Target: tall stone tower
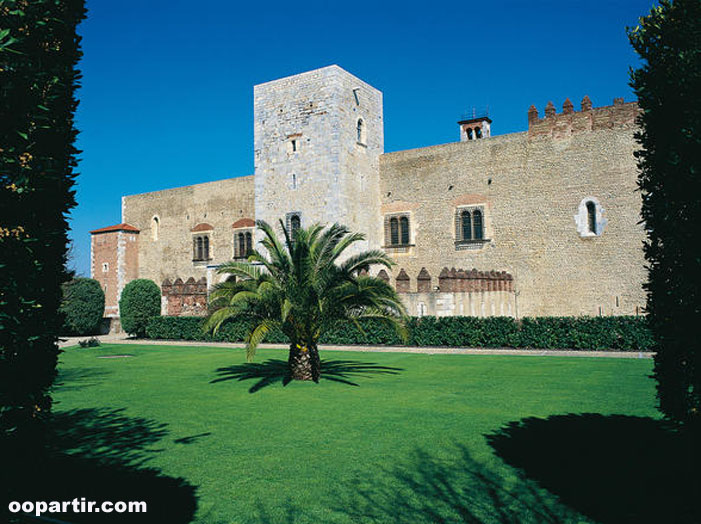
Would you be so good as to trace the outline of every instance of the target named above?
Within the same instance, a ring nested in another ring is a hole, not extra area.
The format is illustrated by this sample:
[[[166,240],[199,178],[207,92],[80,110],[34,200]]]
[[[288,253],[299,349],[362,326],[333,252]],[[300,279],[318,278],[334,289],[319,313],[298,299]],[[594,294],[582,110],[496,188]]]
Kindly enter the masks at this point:
[[[381,246],[381,232],[379,182],[379,157],[384,151],[382,93],[339,67],[333,64],[327,67],[254,86],[255,217],[276,225],[281,217],[289,227],[298,224],[304,227],[317,222],[324,224],[338,222],[366,235],[366,242],[358,244],[355,251]]]

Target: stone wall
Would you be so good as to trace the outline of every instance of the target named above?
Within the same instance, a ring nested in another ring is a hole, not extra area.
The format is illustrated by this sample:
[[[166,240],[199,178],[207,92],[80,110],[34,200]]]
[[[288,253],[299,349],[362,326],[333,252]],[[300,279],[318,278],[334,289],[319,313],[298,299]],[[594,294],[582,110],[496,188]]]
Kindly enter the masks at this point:
[[[611,106],[595,108],[586,96],[577,112],[567,99],[560,114],[550,102],[542,119],[534,106],[527,113],[529,131],[386,154],[383,149],[382,93],[335,65],[254,86],[254,141],[255,175],[124,197],[122,220],[141,230],[137,260],[125,258],[124,283],[135,276],[161,282],[187,275],[210,286],[224,278],[216,274],[216,266],[235,257],[234,234],[251,231],[254,218],[275,222],[293,212],[300,212],[303,227],[318,221],[327,224],[337,221],[367,235],[368,240],[357,249],[383,247],[397,263],[390,278],[412,308],[431,303],[429,310],[454,314],[561,315],[637,314],[645,302],[641,284],[645,279],[642,245],[644,234],[639,222],[640,197],[636,190],[637,168],[633,153],[638,147],[634,139],[637,105],[617,98]],[[443,268],[475,268],[490,275],[510,275],[494,289],[471,288],[439,289],[438,278]],[[459,238],[457,220],[461,210],[480,211],[483,217],[483,238]],[[390,217],[409,218],[409,243],[387,245]],[[210,254],[205,260],[192,260],[195,235],[208,235]],[[93,257],[119,246],[93,244]],[[358,135],[358,119],[363,119],[362,134]]]
[[[254,220],[253,176],[248,176],[123,197],[123,220],[140,229],[142,238],[139,244],[139,278],[146,278],[158,283],[170,278],[172,282],[180,275],[191,275],[197,280],[207,277],[210,286],[219,281],[220,277],[211,268],[217,265],[232,260],[234,253],[234,223],[244,219]],[[210,256],[208,260],[193,260],[193,238],[199,234],[209,235]],[[199,231],[204,223],[210,225],[212,230]],[[158,219],[157,225],[153,217]]]
[[[368,235],[368,241],[356,246],[356,250],[379,246],[379,237],[374,227],[379,217],[378,159],[383,150],[382,93],[337,66],[323,68],[259,85],[254,87],[254,134],[256,218],[275,224],[289,213],[300,213],[303,227],[318,222],[327,224],[337,222]],[[362,136],[358,136],[358,120],[362,120]]]
[[[531,131],[387,154],[380,156],[380,181],[383,213],[405,213],[411,217],[411,247],[387,249],[396,262],[393,279],[402,267],[409,275],[417,275],[424,265],[431,275],[438,275],[444,266],[471,267],[508,272],[512,277],[519,315],[596,315],[637,314],[645,301],[641,284],[645,278],[642,244],[644,233],[639,221],[640,197],[636,189],[637,168],[633,153],[638,147],[633,136],[636,105],[618,103],[607,108],[558,115],[549,110],[549,116],[541,120],[531,112]],[[484,240],[464,243],[457,242],[455,217],[457,209],[476,207],[484,209]],[[581,203],[590,200],[597,202],[597,234],[581,233]]]
[[[164,305],[162,314],[170,316],[205,316],[207,313],[207,297],[208,289],[206,277],[201,277],[197,282],[192,276],[184,282],[181,278],[177,278],[173,283],[168,279],[164,280],[161,287]]]
[[[415,316],[449,316],[464,315],[481,317],[494,316],[516,316],[517,312],[516,296],[514,292],[513,277],[506,272],[467,270],[444,267],[437,278],[431,276],[424,266],[414,280],[402,267],[395,278],[395,287],[410,315]],[[389,283],[389,276],[384,270],[377,275]]]

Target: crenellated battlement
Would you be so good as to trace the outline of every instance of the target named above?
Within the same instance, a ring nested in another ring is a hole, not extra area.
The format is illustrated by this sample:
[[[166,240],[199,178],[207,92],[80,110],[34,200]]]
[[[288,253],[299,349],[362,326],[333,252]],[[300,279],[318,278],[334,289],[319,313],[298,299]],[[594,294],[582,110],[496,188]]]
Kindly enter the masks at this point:
[[[566,138],[576,133],[617,128],[631,128],[636,126],[636,119],[639,112],[637,102],[624,102],[624,98],[614,98],[613,105],[595,108],[592,107],[592,102],[588,96],[584,96],[581,102],[580,111],[575,111],[573,104],[568,97],[563,104],[562,112],[558,114],[553,102],[549,101],[545,108],[544,117],[540,119],[538,109],[533,104],[528,111],[528,134],[529,138],[541,137]]]
[[[174,316],[188,315],[197,316],[204,316],[207,312],[207,280],[204,276],[197,281],[191,276],[185,283],[180,277],[171,283],[170,279],[165,279],[161,286],[163,301],[163,314]]]

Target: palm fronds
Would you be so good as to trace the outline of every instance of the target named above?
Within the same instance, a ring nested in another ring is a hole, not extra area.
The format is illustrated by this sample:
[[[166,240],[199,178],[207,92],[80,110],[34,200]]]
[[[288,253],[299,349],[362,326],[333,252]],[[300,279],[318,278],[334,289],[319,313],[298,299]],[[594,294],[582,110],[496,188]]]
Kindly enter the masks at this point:
[[[322,333],[338,322],[348,322],[360,328],[360,320],[364,318],[380,319],[393,325],[399,334],[404,336],[406,311],[395,290],[381,279],[360,274],[373,266],[391,267],[394,262],[381,250],[372,250],[359,253],[339,262],[352,245],[365,239],[362,234],[352,233],[344,226],[336,224],[326,227],[317,224],[290,232],[280,220],[283,237],[282,241],[269,224],[259,220],[256,227],[264,234],[259,244],[263,250],[254,250],[246,262],[229,262],[219,267],[218,272],[236,277],[236,281],[219,283],[210,294],[210,315],[205,324],[205,329],[215,333],[225,321],[233,317],[242,317],[253,320],[252,327],[247,339],[247,358],[252,359],[259,344],[270,330],[279,328],[288,336],[292,345],[300,344],[305,347],[315,347]]]

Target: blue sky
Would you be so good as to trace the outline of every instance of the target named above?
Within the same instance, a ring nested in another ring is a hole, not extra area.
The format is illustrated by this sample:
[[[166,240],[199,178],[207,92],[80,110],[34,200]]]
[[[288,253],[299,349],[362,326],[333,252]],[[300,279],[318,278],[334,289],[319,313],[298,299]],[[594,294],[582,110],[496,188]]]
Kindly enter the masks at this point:
[[[74,265],[80,274],[89,275],[89,230],[120,222],[121,196],[253,173],[252,85],[335,63],[384,92],[385,146],[387,152],[458,140],[457,119],[471,108],[489,106],[494,135],[526,130],[526,109],[534,103],[542,115],[546,103],[552,99],[559,111],[568,96],[577,108],[586,93],[596,106],[611,104],[614,97],[634,98],[628,83],[628,69],[639,64],[624,31],[650,10],[653,1],[553,1],[369,2],[352,0],[343,2],[237,2],[214,0],[199,4],[188,0],[145,0],[138,2],[87,0],[88,18],[80,27],[84,57],[80,65],[83,77],[77,120],[79,131],[78,147],[82,150],[77,187],[78,206],[71,213]]]

